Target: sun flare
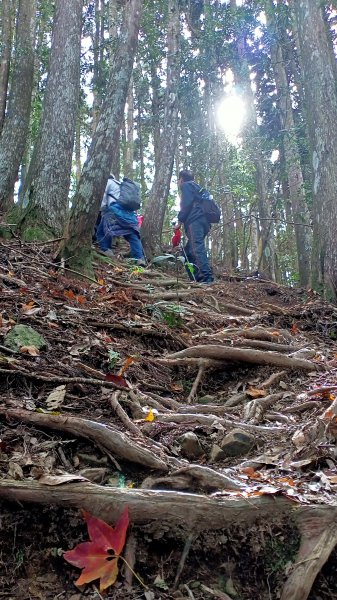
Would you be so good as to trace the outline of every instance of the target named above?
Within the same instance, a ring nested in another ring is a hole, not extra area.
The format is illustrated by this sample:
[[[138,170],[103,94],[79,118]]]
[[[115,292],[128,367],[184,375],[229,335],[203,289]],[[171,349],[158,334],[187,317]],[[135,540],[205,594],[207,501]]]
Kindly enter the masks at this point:
[[[245,115],[245,106],[243,100],[237,95],[234,94],[226,97],[219,105],[217,111],[217,120],[219,125],[224,132],[227,138],[231,141],[236,141],[240,133],[243,123]]]

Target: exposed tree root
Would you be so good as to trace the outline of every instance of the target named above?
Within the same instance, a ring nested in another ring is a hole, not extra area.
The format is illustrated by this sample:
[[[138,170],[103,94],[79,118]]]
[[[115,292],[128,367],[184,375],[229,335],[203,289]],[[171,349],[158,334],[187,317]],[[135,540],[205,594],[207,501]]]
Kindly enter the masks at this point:
[[[285,375],[286,375],[287,371],[279,371],[281,372],[274,373],[263,382],[262,383],[260,387],[263,388],[269,389],[272,385],[279,383]]]
[[[166,521],[173,526],[179,526],[182,530],[199,532],[207,530],[215,530],[230,526],[235,522],[250,524],[261,518],[281,517],[283,515],[293,516],[297,520],[301,513],[309,508],[299,506],[294,512],[294,502],[282,497],[267,495],[245,499],[241,497],[208,497],[204,495],[182,493],[176,492],[106,487],[82,482],[51,486],[32,481],[7,480],[0,480],[0,498],[20,502],[32,502],[40,504],[54,504],[63,506],[83,508],[95,516],[111,522],[115,521],[126,505],[129,509],[131,522],[136,523],[157,522],[160,531]],[[311,511],[331,515],[330,520],[337,518],[337,506],[312,506]]]
[[[254,399],[247,403],[244,409],[244,418],[247,420],[253,420],[254,422],[258,422],[262,419],[264,412],[283,397],[283,392],[281,393],[273,394],[263,397]]]
[[[177,490],[192,490],[196,489],[211,490],[242,490],[244,486],[233,479],[210,468],[198,465],[188,465],[174,471],[168,476],[157,478],[150,477],[145,479],[141,487],[148,489],[158,489],[167,488]]]
[[[300,359],[282,355],[276,352],[270,352],[237,348],[227,347],[220,345],[201,345],[194,346],[170,355],[166,358],[173,360],[183,358],[200,358],[222,361],[243,362],[253,364],[273,365],[293,369],[314,371],[324,369],[322,365],[304,359]]]
[[[276,432],[281,432],[286,430],[282,427],[261,426],[240,422],[222,418],[215,415],[193,414],[170,413],[168,414],[158,415],[156,420],[157,422],[182,423],[201,424],[211,426],[214,424],[220,424],[227,427],[236,427],[245,428],[250,431],[255,432],[262,432],[267,435],[272,433],[272,435]]]
[[[187,403],[190,404],[195,396],[196,396],[199,386],[204,376],[206,368],[207,362],[208,361],[201,361],[199,367],[198,372],[195,380],[192,386],[191,390],[187,399]]]
[[[236,339],[232,341],[233,347],[240,347],[261,349],[270,351],[274,351],[284,353],[296,352],[302,350],[303,346],[300,347],[296,346],[291,346],[286,344],[282,344],[275,342],[271,342],[259,340],[247,339]]]
[[[67,416],[58,416],[28,411],[21,409],[10,409],[0,408],[0,414],[10,419],[16,419],[28,423],[32,423],[36,425],[70,433],[77,436],[88,439],[121,458],[150,468],[164,471],[168,470],[164,454],[160,452],[157,445],[153,452],[142,445],[133,438],[132,440],[112,426],[77,417]],[[147,440],[148,446],[152,443]]]
[[[272,342],[279,341],[287,341],[292,342],[293,338],[290,333],[285,330],[274,328],[266,328],[259,326],[252,326],[254,327],[242,328],[233,327],[229,327],[209,336],[212,337],[221,338],[222,339],[228,337],[242,337],[248,339],[252,339]]]
[[[297,519],[298,525],[302,535],[300,548],[292,571],[283,589],[281,600],[307,600],[314,581],[322,567],[328,559],[330,555],[337,543],[337,513],[334,507],[330,512],[327,507],[320,509],[318,506],[315,510],[308,508],[302,508],[301,512]]]

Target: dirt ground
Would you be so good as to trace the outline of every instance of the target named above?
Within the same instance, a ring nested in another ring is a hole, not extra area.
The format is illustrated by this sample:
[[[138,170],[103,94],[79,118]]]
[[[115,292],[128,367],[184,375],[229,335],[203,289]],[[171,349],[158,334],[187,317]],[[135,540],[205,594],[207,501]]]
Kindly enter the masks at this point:
[[[110,260],[95,254],[96,281],[80,280],[74,272],[58,271],[53,263],[54,244],[27,244],[2,240],[0,263],[0,372],[2,395],[0,410],[0,597],[16,600],[78,600],[82,598],[169,600],[221,598],[225,600],[287,600],[284,587],[301,565],[309,562],[314,584],[289,600],[337,600],[336,551],[331,536],[325,546],[330,548],[322,567],[315,568],[315,556],[301,546],[303,521],[297,518],[300,510],[332,510],[333,518],[327,530],[334,530],[337,486],[336,459],[337,309],[310,290],[290,289],[258,278],[218,273],[217,282],[208,287],[189,283],[180,265],[167,262],[143,269],[126,260]],[[98,581],[77,588],[74,583],[81,571],[64,561],[63,553],[89,537],[80,511],[94,489],[117,498],[114,525],[126,501],[130,509],[128,557],[143,586],[121,562],[116,584],[100,593]],[[233,503],[232,515],[222,527],[215,512],[205,526],[201,507],[200,527],[188,528],[190,494],[196,502]],[[44,338],[41,348],[28,341],[13,349],[7,338],[17,325],[30,326]],[[174,501],[181,502],[182,515],[159,507],[171,494]],[[233,443],[227,436],[238,429],[245,434],[245,447]],[[282,508],[260,512],[260,501]],[[241,501],[247,510],[235,510]]]

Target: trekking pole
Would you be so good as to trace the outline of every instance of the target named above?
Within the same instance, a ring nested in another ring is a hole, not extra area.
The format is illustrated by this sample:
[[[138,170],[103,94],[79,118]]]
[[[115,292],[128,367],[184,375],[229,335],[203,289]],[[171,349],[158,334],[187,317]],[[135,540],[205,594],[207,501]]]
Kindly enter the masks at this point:
[[[193,280],[195,283],[197,282],[194,274],[194,270],[192,265],[188,259],[188,258],[184,249],[183,245],[181,243],[181,249],[183,256],[185,259],[185,263],[186,267],[191,275],[192,275]],[[189,269],[189,265],[191,265],[193,269]]]

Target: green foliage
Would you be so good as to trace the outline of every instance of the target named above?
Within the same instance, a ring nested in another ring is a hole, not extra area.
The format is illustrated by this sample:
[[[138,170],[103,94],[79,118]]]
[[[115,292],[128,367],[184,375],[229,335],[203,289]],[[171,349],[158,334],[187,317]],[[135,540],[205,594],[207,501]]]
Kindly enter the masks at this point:
[[[111,349],[109,349],[108,352],[108,356],[109,368],[112,369],[114,368],[120,359],[120,354],[117,352]]]

